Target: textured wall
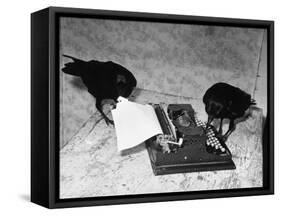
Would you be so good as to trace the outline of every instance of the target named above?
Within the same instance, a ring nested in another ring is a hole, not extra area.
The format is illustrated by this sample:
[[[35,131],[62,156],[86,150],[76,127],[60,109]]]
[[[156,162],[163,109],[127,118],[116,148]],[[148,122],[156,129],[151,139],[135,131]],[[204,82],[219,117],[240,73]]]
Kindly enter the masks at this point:
[[[259,66],[258,75],[256,79],[256,87],[254,93],[254,97],[259,107],[260,107],[263,109],[263,113],[265,117],[267,114],[267,77],[267,52],[267,34],[266,29],[264,35],[263,39],[262,48],[260,58]]]
[[[238,86],[250,93],[254,92],[255,79],[257,72],[263,34],[263,30],[257,29],[203,26],[195,25],[187,25],[121,21],[90,19],[68,18],[61,18],[61,34],[60,43],[61,53],[72,55],[85,60],[95,59],[103,61],[112,60],[128,68],[136,77],[138,81],[138,87],[159,92],[196,98],[201,98],[207,88],[215,82],[224,81]],[[90,114],[95,111],[93,98],[85,91],[80,81],[62,73],[61,81],[63,93],[61,98],[62,130],[63,135],[62,146],[77,131]],[[61,66],[69,59],[61,58]]]

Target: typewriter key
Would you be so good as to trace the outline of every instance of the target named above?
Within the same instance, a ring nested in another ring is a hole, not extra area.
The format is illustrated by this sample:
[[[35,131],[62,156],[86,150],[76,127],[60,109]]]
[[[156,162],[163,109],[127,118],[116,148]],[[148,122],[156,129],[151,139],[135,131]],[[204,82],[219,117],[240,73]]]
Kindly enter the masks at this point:
[[[203,126],[203,127],[207,124],[203,122],[196,117],[195,118],[195,122],[198,127]]]

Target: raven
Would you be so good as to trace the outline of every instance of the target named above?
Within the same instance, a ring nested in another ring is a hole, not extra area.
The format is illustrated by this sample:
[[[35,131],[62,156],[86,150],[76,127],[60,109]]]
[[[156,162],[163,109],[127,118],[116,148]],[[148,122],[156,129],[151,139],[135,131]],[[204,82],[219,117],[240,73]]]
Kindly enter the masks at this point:
[[[250,95],[242,90],[226,83],[216,83],[207,90],[203,97],[203,101],[205,105],[205,110],[208,115],[208,120],[206,130],[210,127],[212,121],[216,118],[220,119],[219,135],[225,142],[229,135],[234,131],[235,127],[234,120],[241,117],[244,117],[246,112],[251,105],[256,105],[255,100],[251,99]],[[230,120],[228,131],[222,136],[222,123],[225,118]]]
[[[96,98],[96,109],[100,112],[104,119],[107,124],[113,124],[113,121],[108,118],[104,113],[102,108],[104,104],[108,103],[112,105],[116,105],[117,99],[120,96],[128,98],[136,86],[137,82],[133,74],[128,70],[122,66],[118,64],[111,61],[103,62],[95,60],[86,61],[78,59],[74,57],[67,55],[62,56],[72,59],[73,61],[65,64],[62,70],[64,73],[80,77],[87,88],[89,93]]]

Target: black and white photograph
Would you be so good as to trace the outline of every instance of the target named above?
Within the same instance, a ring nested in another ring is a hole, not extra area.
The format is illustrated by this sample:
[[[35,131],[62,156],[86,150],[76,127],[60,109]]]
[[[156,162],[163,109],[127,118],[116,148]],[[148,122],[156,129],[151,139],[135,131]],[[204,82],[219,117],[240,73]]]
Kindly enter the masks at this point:
[[[59,19],[59,72],[59,112],[59,199],[86,198],[129,195],[152,194],[258,188],[262,188],[264,184],[264,167],[263,148],[268,112],[268,30],[262,27],[206,24],[160,21],[152,21],[66,16],[61,15]]]
[[[19,1],[4,1],[1,7],[1,120],[1,198],[0,215],[108,216],[180,216],[184,215],[197,216],[234,216],[243,215],[263,216],[279,210],[281,194],[280,179],[281,149],[279,143],[281,136],[280,101],[281,83],[279,54],[281,50],[281,45],[278,41],[281,34],[281,16],[278,1],[251,1],[197,0],[151,1],[109,0],[97,1],[39,0]]]
[[[279,57],[281,53],[281,16],[279,2],[272,0],[263,1],[187,0],[159,1],[104,0],[100,1],[39,0],[19,1],[12,0],[1,3],[1,107],[1,142],[0,215],[55,216],[202,216],[265,216],[280,211],[281,188],[280,184],[281,144],[281,126],[280,101],[281,82]]]

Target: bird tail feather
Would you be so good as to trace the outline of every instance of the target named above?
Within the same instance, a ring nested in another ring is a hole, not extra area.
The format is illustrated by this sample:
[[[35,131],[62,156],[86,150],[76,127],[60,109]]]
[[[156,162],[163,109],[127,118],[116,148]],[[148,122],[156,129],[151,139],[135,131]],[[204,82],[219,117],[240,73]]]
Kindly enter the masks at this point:
[[[69,55],[64,54],[61,56],[72,59],[74,62],[85,62],[83,60],[73,57]]]
[[[73,62],[66,63],[62,69],[62,70],[64,73],[76,76],[80,76],[81,74],[81,70],[84,66],[85,61],[81,60],[71,56],[67,55],[63,55],[63,57],[65,57],[69,58],[73,60]]]

